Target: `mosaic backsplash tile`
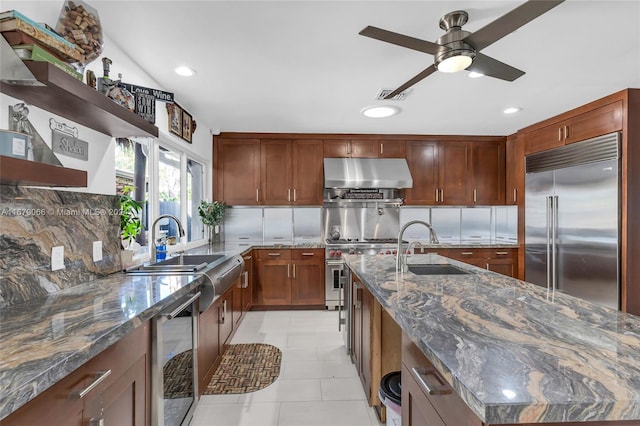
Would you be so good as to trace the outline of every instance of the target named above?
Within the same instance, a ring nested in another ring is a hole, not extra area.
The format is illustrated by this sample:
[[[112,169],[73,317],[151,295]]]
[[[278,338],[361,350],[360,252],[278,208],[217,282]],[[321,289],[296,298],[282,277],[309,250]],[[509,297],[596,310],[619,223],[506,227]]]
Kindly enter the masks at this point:
[[[119,201],[118,196],[93,194],[3,185],[0,188],[0,229],[2,233],[0,240],[0,307],[18,304],[36,297],[41,297],[116,272],[120,270]],[[64,246],[64,269],[51,271],[51,251],[54,246]],[[102,241],[103,259],[93,262],[93,241]]]

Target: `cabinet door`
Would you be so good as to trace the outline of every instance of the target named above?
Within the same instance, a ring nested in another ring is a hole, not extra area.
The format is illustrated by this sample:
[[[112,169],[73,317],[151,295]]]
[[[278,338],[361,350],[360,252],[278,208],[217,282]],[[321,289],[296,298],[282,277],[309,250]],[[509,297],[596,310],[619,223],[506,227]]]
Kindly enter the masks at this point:
[[[402,426],[445,426],[445,424],[439,416],[424,394],[415,378],[407,367],[403,365],[401,371],[402,376],[401,381],[402,385],[401,390],[401,418]]]
[[[505,145],[506,157],[506,181],[505,204],[510,205],[515,205],[522,204],[524,193],[524,146],[523,139],[516,134],[508,137]]]
[[[323,140],[295,140],[292,145],[293,149],[292,178],[292,191],[291,200],[294,205],[314,205],[321,206],[323,202],[323,190],[324,186],[323,175]]]
[[[405,141],[401,140],[389,140],[387,141],[383,140],[379,142],[379,157],[386,158],[405,158],[406,156]]]
[[[360,375],[365,394],[366,400],[371,401],[372,385],[372,358],[373,342],[372,329],[373,325],[372,323],[374,300],[373,295],[364,287],[362,288],[361,315],[361,326],[362,330],[361,347],[361,366]]]
[[[297,305],[320,305],[324,306],[325,302],[324,269],[324,263],[313,260],[294,260],[292,268],[292,304]]]
[[[244,277],[240,276],[233,285],[233,308],[232,312],[233,322],[233,328],[235,329],[238,327],[243,315],[242,302],[242,294],[243,278]]]
[[[471,147],[469,143],[452,141],[439,143],[438,154],[438,178],[440,193],[438,203],[448,205],[471,205],[472,201],[471,171]]]
[[[260,175],[260,141],[256,139],[219,139],[218,177],[219,181],[218,186],[220,193],[215,196],[229,205],[257,205],[259,201]]]
[[[487,259],[486,268],[491,271],[515,278],[517,275],[517,271],[515,267],[514,259]]]
[[[619,101],[597,108],[567,120],[565,130],[565,144],[572,143],[603,135],[613,132],[622,130],[622,101]]]
[[[352,309],[352,340],[352,359],[359,376],[361,375],[362,367],[362,352],[363,348],[362,343],[362,333],[363,329],[362,314],[362,305],[363,289],[362,284],[357,280],[355,276],[352,276],[352,295],[351,299]]]
[[[244,279],[242,297],[242,309],[245,313],[250,310],[252,304],[253,294],[253,254],[243,255],[243,257],[245,264],[245,270],[243,273]]]
[[[224,351],[224,348],[227,344],[233,330],[233,288],[229,288],[215,305],[217,307],[218,317],[219,339],[219,345],[221,353]]]
[[[351,140],[350,155],[353,158],[377,158],[379,155],[379,142],[375,140]]]
[[[505,205],[505,144],[501,141],[495,142],[479,142],[471,143],[471,150],[473,177],[473,201],[475,205]]]
[[[136,362],[99,396],[93,399],[100,405],[103,405],[103,412],[104,424],[108,425],[129,426],[142,426],[146,425],[147,414],[145,405],[146,399],[145,389],[146,375],[148,364],[148,359],[145,354],[136,361]],[[90,417],[85,419],[89,425]]]
[[[292,148],[290,140],[261,140],[260,163],[261,190],[260,203],[266,205],[287,205],[291,203],[293,199],[292,192],[292,175],[291,171],[292,163]]]
[[[525,154],[527,155],[538,152],[558,147],[564,145],[564,139],[563,132],[564,122],[557,122],[541,128],[524,133],[525,147]]]
[[[406,190],[407,205],[432,205],[436,204],[436,191],[438,188],[438,147],[437,142],[417,141],[408,141],[406,144],[406,149],[408,165],[413,179],[413,188]]]
[[[291,295],[291,269],[290,260],[286,259],[276,260],[271,260],[259,259],[257,262],[257,271],[255,283],[255,292],[254,305],[290,305],[292,300]]]
[[[323,147],[324,157],[329,158],[346,158],[350,157],[350,140],[323,140]]]
[[[199,313],[198,332],[198,373],[199,391],[203,392],[210,380],[214,372],[212,368],[216,360],[221,353],[219,344],[218,303],[211,305],[206,311]]]

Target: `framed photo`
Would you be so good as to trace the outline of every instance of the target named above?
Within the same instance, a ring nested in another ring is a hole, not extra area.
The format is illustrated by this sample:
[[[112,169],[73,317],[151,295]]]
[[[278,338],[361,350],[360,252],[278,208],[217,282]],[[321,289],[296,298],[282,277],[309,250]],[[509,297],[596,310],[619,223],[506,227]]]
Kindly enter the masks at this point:
[[[178,104],[174,103],[172,104],[167,104],[166,106],[168,113],[168,128],[169,132],[178,136],[181,137],[183,136],[183,119],[182,114],[183,110]]]
[[[193,124],[193,119],[191,115],[183,109],[182,114],[182,138],[188,142],[192,144]]]

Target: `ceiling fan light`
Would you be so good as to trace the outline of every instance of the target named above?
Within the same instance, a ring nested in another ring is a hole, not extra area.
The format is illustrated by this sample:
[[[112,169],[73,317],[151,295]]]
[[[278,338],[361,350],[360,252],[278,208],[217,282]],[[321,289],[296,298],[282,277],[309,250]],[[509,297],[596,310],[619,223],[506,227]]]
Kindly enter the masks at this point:
[[[471,71],[468,76],[469,78],[473,78],[473,79],[482,77],[485,75],[479,72]]]
[[[437,66],[438,71],[448,73],[452,73],[461,71],[467,68],[473,62],[473,58],[471,56],[464,54],[467,52],[459,52],[460,54],[455,55],[444,58],[444,60],[441,56],[441,59]]]

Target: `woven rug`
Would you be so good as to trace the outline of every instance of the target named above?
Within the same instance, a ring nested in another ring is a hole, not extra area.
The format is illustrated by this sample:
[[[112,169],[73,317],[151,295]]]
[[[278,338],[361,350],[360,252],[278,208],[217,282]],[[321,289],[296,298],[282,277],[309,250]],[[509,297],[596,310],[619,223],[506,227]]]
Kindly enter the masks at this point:
[[[164,387],[164,395],[165,399],[187,398],[193,396],[192,381],[193,374],[192,363],[192,352],[190,349],[180,353],[169,360],[165,365],[163,369]]]
[[[282,354],[277,347],[266,344],[233,344],[228,346],[222,356],[221,362],[204,392],[208,395],[219,394],[234,394],[254,392],[270,385],[279,377]]]

